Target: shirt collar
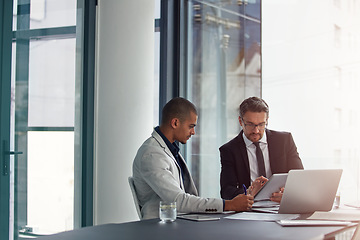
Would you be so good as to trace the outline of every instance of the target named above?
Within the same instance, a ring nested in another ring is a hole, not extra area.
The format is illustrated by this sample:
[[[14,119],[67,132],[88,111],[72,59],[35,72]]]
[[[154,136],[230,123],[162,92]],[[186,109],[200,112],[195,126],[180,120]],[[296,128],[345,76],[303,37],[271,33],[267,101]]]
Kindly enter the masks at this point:
[[[158,125],[155,129],[155,131],[159,134],[166,144],[167,146],[170,150],[172,154],[176,157],[176,156],[178,153],[180,149],[178,145],[178,142],[176,141],[173,142],[175,143],[171,143],[160,130],[160,128]]]
[[[242,136],[244,140],[246,147],[248,147],[252,144],[254,143],[251,141],[246,137],[244,131],[242,135]],[[266,131],[265,131],[262,138],[257,142],[259,142],[267,144],[267,140]]]

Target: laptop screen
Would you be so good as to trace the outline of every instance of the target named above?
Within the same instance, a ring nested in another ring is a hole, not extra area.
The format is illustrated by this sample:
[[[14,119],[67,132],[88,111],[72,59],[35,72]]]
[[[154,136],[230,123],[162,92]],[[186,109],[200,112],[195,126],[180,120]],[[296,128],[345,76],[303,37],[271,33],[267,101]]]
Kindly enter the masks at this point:
[[[317,169],[315,170],[290,170],[287,179],[285,186],[284,194],[283,194],[279,209],[279,213],[311,213],[317,211],[330,211],[332,208],[342,173],[342,169]]]

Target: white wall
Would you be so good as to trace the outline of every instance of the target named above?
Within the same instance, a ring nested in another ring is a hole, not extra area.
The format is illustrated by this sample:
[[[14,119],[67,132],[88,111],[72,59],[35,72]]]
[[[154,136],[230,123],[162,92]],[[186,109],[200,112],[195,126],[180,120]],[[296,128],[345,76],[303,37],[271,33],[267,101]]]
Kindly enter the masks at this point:
[[[132,175],[132,163],[137,150],[144,140],[150,136],[153,126],[153,112],[154,106],[153,95],[154,61],[154,1],[144,0],[99,0],[98,10],[97,57],[97,67],[96,130],[95,155],[94,214],[94,224],[100,224],[114,222],[124,222],[138,220],[127,180],[128,176]]]

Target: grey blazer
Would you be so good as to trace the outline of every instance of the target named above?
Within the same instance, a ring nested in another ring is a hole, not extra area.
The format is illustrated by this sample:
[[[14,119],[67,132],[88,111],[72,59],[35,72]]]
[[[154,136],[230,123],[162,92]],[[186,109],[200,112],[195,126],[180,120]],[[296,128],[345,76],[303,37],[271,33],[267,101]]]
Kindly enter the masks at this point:
[[[182,179],[179,166],[171,152],[159,134],[154,130],[151,137],[146,140],[139,149],[133,163],[133,173],[134,183],[141,210],[143,219],[155,218],[159,217],[159,203],[161,200],[166,201],[176,202],[178,212],[186,213],[191,212],[223,212],[223,200],[221,199],[199,197],[198,193],[188,169],[182,156],[180,155],[181,160],[184,161],[185,170],[183,168],[184,182]]]

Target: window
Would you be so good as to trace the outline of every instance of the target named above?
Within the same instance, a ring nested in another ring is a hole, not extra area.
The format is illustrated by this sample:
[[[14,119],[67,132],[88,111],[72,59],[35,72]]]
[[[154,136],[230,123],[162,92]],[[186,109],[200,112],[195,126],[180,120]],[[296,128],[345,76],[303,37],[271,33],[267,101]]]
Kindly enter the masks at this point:
[[[154,98],[155,96],[154,102],[155,104],[153,125],[156,126],[159,124],[159,98],[160,70],[160,12],[161,0],[155,0],[155,25],[154,23],[155,28],[154,39],[155,39],[154,43],[155,45],[154,50],[155,48],[155,55],[154,53],[155,58],[154,65],[155,69],[154,70]]]
[[[51,0],[14,1],[13,8],[11,79],[1,79],[11,85],[11,103],[8,99],[2,104],[11,106],[9,126],[2,119],[0,128],[11,133],[2,143],[2,150],[10,155],[9,174],[9,186],[8,196],[2,195],[1,207],[7,203],[9,211],[9,230],[1,220],[1,237],[16,239],[31,235],[54,233],[92,224],[92,190],[92,163],[93,81],[94,47],[94,26],[95,1],[69,0],[59,1]],[[89,21],[88,35],[84,36],[84,20]],[[8,115],[4,107],[0,109],[2,118]],[[1,86],[2,93],[8,90]],[[0,181],[3,190],[3,184],[7,182]],[[89,5],[85,11],[85,3]],[[12,153],[5,151],[10,148]]]
[[[186,146],[186,158],[191,168],[192,175],[202,196],[211,197],[220,197],[220,161],[218,148],[223,144],[237,135],[240,131],[237,109],[242,100],[249,96],[261,96],[261,73],[260,16],[260,1],[193,1],[189,1],[186,36],[187,43],[185,77],[186,81],[184,95],[197,106],[199,116],[195,134]]]
[[[341,7],[341,0],[333,0],[333,3],[335,7],[340,9]]]
[[[75,160],[74,156],[75,98],[75,53],[76,45],[75,36],[76,14],[76,0],[58,1],[45,0],[26,3],[20,0],[14,4],[15,11],[13,26],[15,37],[13,43],[13,79],[12,92],[14,96],[12,130],[14,143],[10,147],[23,153],[18,155],[13,163],[11,194],[13,199],[10,218],[14,227],[14,238],[16,239],[18,234],[15,229],[19,229],[20,234],[35,233],[53,233],[73,229],[74,225],[74,178]],[[56,30],[56,34],[51,34],[51,30]]]
[[[334,79],[334,83],[335,89],[341,89],[342,79],[342,71],[341,67],[336,67],[335,65]]]
[[[338,25],[334,25],[334,45],[336,48],[340,48],[341,46],[341,29]]]
[[[260,1],[199,1],[186,1],[186,22],[177,30],[181,37],[179,46],[185,51],[176,52],[175,56],[187,56],[178,64],[172,62],[172,66],[178,70],[180,78],[180,82],[172,88],[178,95],[187,97],[198,107],[199,116],[196,134],[186,146],[184,151],[193,176],[202,196],[219,197],[219,182],[220,164],[218,147],[239,133],[240,129],[237,119],[237,107],[243,99],[250,96],[262,96],[270,106],[269,129],[292,132],[305,168],[342,168],[344,172],[340,185],[341,199],[345,202],[358,201],[360,197],[359,185],[360,181],[359,147],[356,140],[360,132],[355,126],[359,123],[359,76],[360,62],[358,44],[360,15],[348,14],[347,8],[340,8],[345,1],[337,0],[333,2],[334,6],[326,0],[301,2],[281,0],[274,2],[262,2],[260,15]],[[344,33],[352,39],[351,47],[342,46]],[[358,4],[353,4],[355,13],[360,10]],[[336,12],[330,11],[335,6]],[[322,13],[321,20],[317,17]]]
[[[334,0],[334,4],[338,7],[339,13],[335,19],[331,11],[323,11],[329,1],[303,1],[299,2],[282,0],[276,4],[266,1],[262,2],[262,37],[263,45],[262,49],[263,69],[262,79],[263,83],[262,89],[263,97],[268,103],[270,107],[269,129],[274,129],[292,132],[300,156],[306,169],[317,168],[343,168],[343,173],[339,189],[342,203],[347,203],[359,200],[360,194],[358,184],[360,180],[359,169],[360,147],[357,140],[360,132],[358,128],[359,122],[359,82],[360,57],[358,48],[344,48],[338,52],[341,42],[341,31],[345,30],[355,36],[359,36],[359,26],[360,16],[348,13],[347,8],[339,8],[342,4],[349,1]],[[352,84],[352,76],[358,76],[355,80],[358,84]],[[355,39],[354,45],[358,45],[359,39]],[[331,35],[335,31],[335,45],[334,39]],[[341,22],[341,29],[336,23]],[[322,18],[318,18],[320,11]],[[354,5],[358,10],[360,6]],[[301,27],[297,27],[301,21]],[[326,28],[330,31],[322,31]]]

